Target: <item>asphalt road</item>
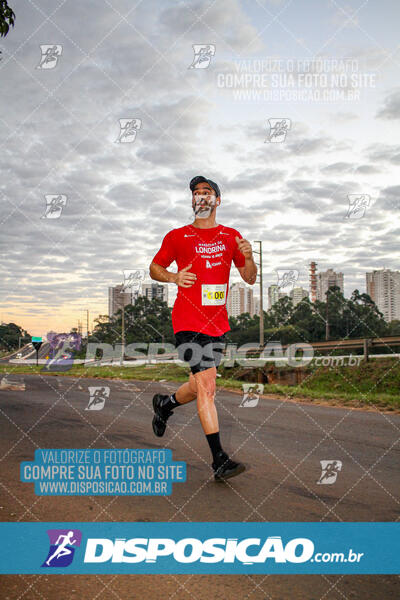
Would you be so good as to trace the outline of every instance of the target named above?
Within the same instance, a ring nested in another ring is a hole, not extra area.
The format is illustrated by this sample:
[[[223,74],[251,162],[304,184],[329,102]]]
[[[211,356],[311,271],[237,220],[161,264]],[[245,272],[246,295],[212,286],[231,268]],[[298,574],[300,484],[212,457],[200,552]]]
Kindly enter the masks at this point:
[[[371,521],[396,521],[400,515],[400,416],[363,410],[326,407],[277,399],[260,399],[258,405],[251,408],[240,407],[241,395],[218,390],[216,401],[220,422],[221,442],[231,456],[246,463],[247,471],[222,485],[213,481],[209,450],[198,419],[195,402],[177,408],[162,439],[153,435],[151,399],[155,392],[172,393],[179,385],[171,383],[85,379],[57,376],[13,376],[25,381],[26,391],[0,391],[0,466],[1,496],[0,520],[5,521]],[[2,576],[2,600],[27,599],[114,598],[197,599],[299,600],[392,599],[400,597],[400,580],[399,576],[357,575],[260,575],[96,576],[70,575],[54,576]],[[35,497],[32,484],[19,482],[20,461],[33,460],[35,448],[75,448],[172,448],[174,459],[187,462],[187,483],[174,484],[173,495],[166,497]],[[102,411],[86,410],[89,399],[88,386],[109,385],[110,395]],[[341,460],[342,468],[333,484],[317,484],[321,474],[320,460]]]
[[[34,360],[36,359],[36,351],[30,343],[18,349],[4,357],[0,358],[0,363],[8,363],[12,360],[23,360],[27,359]],[[50,349],[50,344],[47,342],[43,342],[41,347],[39,348],[38,359],[44,359],[48,353]],[[17,356],[21,353],[20,357]],[[12,364],[18,364],[17,362]]]

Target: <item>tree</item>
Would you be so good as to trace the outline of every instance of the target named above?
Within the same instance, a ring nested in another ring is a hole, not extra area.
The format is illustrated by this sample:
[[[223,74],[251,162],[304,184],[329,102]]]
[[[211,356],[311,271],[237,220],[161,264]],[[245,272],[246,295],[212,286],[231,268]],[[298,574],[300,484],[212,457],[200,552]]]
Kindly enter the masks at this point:
[[[388,330],[387,334],[390,336],[395,336],[400,335],[400,320],[392,320],[388,325]]]
[[[384,319],[383,315],[369,295],[365,293],[361,294],[356,288],[347,304],[349,313],[350,325],[349,337],[376,337],[388,335],[388,325]]]
[[[328,317],[329,329],[329,339],[335,340],[344,337],[344,326],[343,315],[346,304],[346,300],[341,291],[339,286],[330,286],[326,293],[326,301],[325,306]]]
[[[313,306],[308,297],[304,297],[293,309],[292,315],[289,321],[290,324],[295,326],[301,335],[302,339],[308,340],[313,330],[313,324],[315,317]]]
[[[125,308],[125,324],[126,342],[127,344],[136,342],[159,343],[163,341],[169,343],[174,343],[175,339],[173,333],[171,318],[171,309],[166,302],[156,298],[150,300],[144,296],[139,296],[134,305],[127,305]],[[122,328],[122,311],[118,311],[117,316],[117,321],[118,329]]]
[[[90,337],[90,342],[108,343],[112,345],[116,343],[121,342],[121,334],[117,327],[117,323],[115,317],[111,318],[107,315],[99,315],[94,321],[95,325]]]
[[[171,343],[175,343],[171,321],[171,311],[166,302],[156,298],[151,300],[144,296],[139,296],[134,305],[130,304],[126,305],[124,310],[125,318],[125,343],[128,344],[138,342],[154,342],[161,343],[162,339],[166,342]],[[112,344],[121,343],[122,339],[122,310],[118,310],[116,314],[111,318],[106,315],[102,315],[95,319],[96,324],[91,336],[91,341],[103,342]]]
[[[19,347],[19,339],[21,336],[23,344],[30,342],[31,336],[23,329],[19,326],[14,323],[0,325],[0,346],[2,350],[10,351]]]
[[[4,37],[8,34],[10,25],[14,28],[15,14],[13,11],[8,5],[6,0],[0,0],[0,37]],[[1,50],[0,53],[1,55]]]
[[[291,298],[285,295],[285,296],[274,303],[269,312],[272,327],[278,327],[286,325],[291,317],[293,313],[293,303]]]

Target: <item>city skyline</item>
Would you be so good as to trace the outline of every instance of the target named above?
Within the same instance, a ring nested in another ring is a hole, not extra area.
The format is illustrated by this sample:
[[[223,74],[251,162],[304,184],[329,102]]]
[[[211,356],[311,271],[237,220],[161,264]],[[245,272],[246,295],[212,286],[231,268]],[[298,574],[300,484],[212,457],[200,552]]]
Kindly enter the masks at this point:
[[[366,292],[365,273],[385,268],[397,270],[399,229],[398,216],[400,186],[396,184],[399,150],[400,93],[398,88],[397,31],[400,4],[388,0],[356,6],[352,0],[344,10],[310,0],[307,13],[298,5],[277,0],[219,3],[204,7],[204,16],[193,26],[193,14],[180,6],[140,3],[133,14],[123,19],[107,4],[96,8],[87,27],[81,28],[81,9],[60,8],[52,20],[46,19],[29,3],[20,8],[15,26],[2,41],[1,72],[8,83],[1,96],[3,158],[0,166],[2,199],[0,221],[2,225],[1,319],[16,323],[38,336],[47,328],[63,332],[83,319],[87,308],[91,315],[108,314],[104,289],[126,269],[147,269],[166,232],[192,221],[189,180],[201,173],[217,182],[222,193],[216,221],[237,229],[248,241],[263,240],[265,282],[276,283],[275,268],[297,270],[307,278],[310,260],[345,273],[345,297],[355,289]],[[254,76],[262,69],[272,85],[275,66],[278,91],[287,94],[279,100],[238,96],[232,86],[234,74],[252,76],[252,92],[261,92]],[[215,44],[215,53],[206,69],[191,69],[194,43]],[[41,45],[50,42],[62,48],[55,68],[40,70]],[[320,65],[333,93],[331,99],[320,100],[324,79],[311,89],[303,75],[310,69],[317,75]],[[137,128],[131,143],[120,143],[122,120],[135,119]],[[285,133],[272,139],[272,129],[278,120],[286,125]],[[311,95],[304,101],[291,94],[293,84]],[[53,14],[50,0],[41,4],[44,14]],[[231,283],[240,280],[233,267]],[[345,84],[337,77],[343,66]],[[134,33],[140,22],[140,37]]]
[[[259,304],[258,285],[250,286],[242,281],[230,283],[227,306],[228,316],[235,316],[249,311],[251,317],[259,312]],[[278,288],[278,284],[265,285],[264,298],[268,301],[264,306],[265,313],[272,308],[273,303],[282,297],[287,296],[292,298],[294,306],[301,301],[301,297],[306,297],[310,298],[310,288],[308,289],[297,282],[289,292],[279,292],[279,297],[277,297],[271,305],[270,292],[273,288]],[[151,280],[142,284],[140,290],[137,295],[149,297],[150,296],[154,297],[154,293],[149,294],[150,288],[157,289],[157,295],[166,302],[171,309],[174,301],[170,298],[169,290],[172,284],[155,282]],[[122,301],[119,297],[123,287],[121,283],[117,285],[108,287],[108,316],[111,317],[116,311],[122,307]],[[244,310],[240,311],[236,308],[232,308],[232,289],[241,288],[250,293],[248,297],[246,292],[243,297],[234,301],[243,304]],[[389,301],[384,295],[383,291],[379,290],[383,298],[375,297],[374,291],[370,289],[366,291],[376,303],[378,307],[383,313],[386,319],[385,309],[384,304]],[[373,276],[377,274],[380,280],[387,270],[383,269],[381,270],[375,270],[371,273],[366,273],[366,281],[370,280],[370,284],[365,286],[371,288]],[[135,302],[136,295],[130,291],[123,294],[125,305]],[[393,312],[392,318],[400,318],[400,293],[399,291],[397,303]],[[331,274],[334,269],[328,268],[326,271],[320,272],[319,275]],[[320,288],[317,300],[323,301],[320,296],[322,291]],[[400,271],[397,271],[398,277],[400,283]],[[340,281],[343,285],[343,276]],[[250,310],[248,310],[249,306],[250,301]]]
[[[397,274],[398,284],[394,284],[396,297],[398,297],[395,308],[391,307],[391,311],[392,318],[400,318],[400,271],[392,269],[381,268],[383,269],[373,269],[369,272],[365,272],[365,284],[364,289],[358,288],[360,293],[367,293],[374,300],[378,307],[384,314],[386,319],[386,312],[384,304],[387,300],[382,298],[380,303],[378,297],[374,298],[371,288],[368,292],[368,287],[371,287],[371,282],[375,273],[382,274],[386,271],[391,271]],[[108,286],[108,299],[104,301],[106,307],[108,303],[108,309],[101,313],[96,314],[89,311],[89,331],[92,331],[94,324],[94,320],[101,315],[111,315],[110,310],[113,300],[112,289],[116,290],[119,294],[123,287],[122,283]],[[152,286],[157,286],[163,288],[167,288],[166,301],[169,307],[172,308],[176,296],[177,290],[171,294],[171,287],[177,287],[173,284],[155,282],[151,279],[145,277],[141,287],[148,288]],[[256,307],[251,312],[258,314],[259,300],[259,285],[250,286],[242,281],[230,282],[229,291],[234,286],[240,286],[252,291],[252,301]],[[279,296],[274,300],[272,304],[280,298],[284,296],[292,297],[294,292],[301,290],[305,291],[310,299],[310,286],[303,283],[305,276],[301,280],[299,272],[299,278],[296,283],[292,292],[279,291]],[[273,288],[279,289],[278,282],[269,284],[266,280],[264,270],[264,312],[272,308],[270,294]],[[86,317],[81,317],[67,327],[64,331],[69,331],[73,328],[81,329],[86,332]],[[124,296],[126,305],[134,302],[134,293],[125,291]],[[32,331],[20,323],[15,323],[23,329],[28,330],[31,335],[40,335],[45,336],[46,331]],[[324,271],[317,271],[317,276],[334,270],[329,267]],[[4,324],[14,321],[6,321],[1,314],[1,323]],[[138,295],[148,296],[148,294],[141,289]],[[344,298],[350,298],[353,289],[349,295],[344,294]],[[119,309],[122,305],[122,300],[118,304]],[[322,300],[319,292],[317,299]],[[82,309],[82,315],[88,309]],[[54,331],[51,327],[47,331]],[[229,310],[227,315],[232,316]],[[369,286],[366,282],[370,280]],[[294,305],[299,301],[299,297]],[[380,289],[378,293],[382,293]]]

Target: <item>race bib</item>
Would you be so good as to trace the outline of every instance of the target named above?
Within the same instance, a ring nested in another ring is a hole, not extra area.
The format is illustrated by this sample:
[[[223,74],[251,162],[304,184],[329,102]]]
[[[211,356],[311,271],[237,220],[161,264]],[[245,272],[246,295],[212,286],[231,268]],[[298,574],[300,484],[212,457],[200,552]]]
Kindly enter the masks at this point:
[[[202,305],[224,305],[226,301],[226,290],[227,284],[202,284]]]

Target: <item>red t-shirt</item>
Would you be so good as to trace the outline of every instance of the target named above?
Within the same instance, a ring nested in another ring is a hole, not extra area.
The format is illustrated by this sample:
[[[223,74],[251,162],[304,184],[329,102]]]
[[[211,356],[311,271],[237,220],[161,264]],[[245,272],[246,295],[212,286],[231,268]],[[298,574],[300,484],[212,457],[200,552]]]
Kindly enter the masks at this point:
[[[229,287],[229,278],[232,260],[237,268],[245,265],[245,258],[239,249],[235,237],[242,238],[241,234],[235,229],[221,225],[207,229],[200,229],[190,224],[170,231],[165,236],[160,249],[152,261],[166,268],[175,260],[179,271],[191,264],[189,271],[197,275],[197,279],[191,287],[178,287],[178,293],[172,310],[172,322],[174,333],[184,330],[199,332],[218,337],[230,329],[226,307],[227,296]]]

